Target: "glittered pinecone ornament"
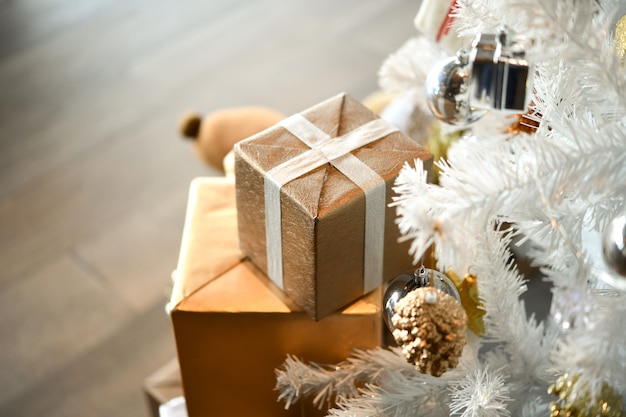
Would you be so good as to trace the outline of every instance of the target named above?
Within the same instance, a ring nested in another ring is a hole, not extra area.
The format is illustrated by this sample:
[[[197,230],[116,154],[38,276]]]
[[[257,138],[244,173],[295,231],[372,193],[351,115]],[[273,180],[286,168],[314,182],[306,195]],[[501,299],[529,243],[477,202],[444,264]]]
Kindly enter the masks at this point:
[[[460,303],[452,296],[434,287],[422,287],[411,291],[398,302],[395,307],[395,313],[392,318],[393,332],[394,339],[402,348],[403,355],[408,362],[414,364],[418,371],[439,377],[448,370],[457,366],[466,341],[467,317]]]
[[[550,403],[550,417],[624,417],[623,402],[621,396],[607,383],[603,381],[598,398],[593,398],[590,392],[585,389],[584,382],[580,382],[580,375],[570,375],[566,373],[559,378],[553,385],[549,387],[548,392],[559,397],[559,400]]]
[[[401,274],[392,280],[389,284],[384,294],[383,307],[384,305],[384,319],[388,329],[392,334],[395,329],[392,323],[392,318],[396,311],[396,306],[400,300],[412,291],[418,288],[429,287],[434,287],[453,297],[459,302],[463,301],[455,285],[447,276],[440,272],[432,269],[422,266],[416,270]]]

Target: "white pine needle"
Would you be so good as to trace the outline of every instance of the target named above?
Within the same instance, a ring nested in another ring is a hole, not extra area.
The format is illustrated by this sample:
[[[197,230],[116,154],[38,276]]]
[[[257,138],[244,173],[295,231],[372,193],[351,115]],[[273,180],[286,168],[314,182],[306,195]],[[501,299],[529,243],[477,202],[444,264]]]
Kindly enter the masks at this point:
[[[463,379],[450,387],[451,394],[450,411],[452,415],[459,415],[462,417],[501,417],[511,415],[506,404],[511,401],[509,394],[509,388],[505,385],[503,376],[493,372],[487,368],[468,373]]]

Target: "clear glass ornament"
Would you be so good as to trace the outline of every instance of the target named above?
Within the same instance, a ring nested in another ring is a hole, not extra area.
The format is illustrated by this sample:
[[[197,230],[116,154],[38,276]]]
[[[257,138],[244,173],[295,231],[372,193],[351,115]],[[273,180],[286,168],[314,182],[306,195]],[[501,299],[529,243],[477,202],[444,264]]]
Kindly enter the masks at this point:
[[[550,313],[554,324],[564,332],[569,331],[576,327],[592,330],[593,326],[591,318],[591,305],[587,300],[587,296],[586,289],[574,288],[558,291],[554,292],[550,309]]]
[[[426,268],[423,266],[412,272],[407,272],[400,275],[393,280],[388,286],[385,292],[383,301],[384,317],[385,322],[389,330],[393,332],[394,328],[391,319],[393,317],[397,303],[405,296],[414,289],[431,286],[431,282],[434,287],[453,297],[459,302],[461,301],[459,293],[451,280],[442,273],[438,271]]]

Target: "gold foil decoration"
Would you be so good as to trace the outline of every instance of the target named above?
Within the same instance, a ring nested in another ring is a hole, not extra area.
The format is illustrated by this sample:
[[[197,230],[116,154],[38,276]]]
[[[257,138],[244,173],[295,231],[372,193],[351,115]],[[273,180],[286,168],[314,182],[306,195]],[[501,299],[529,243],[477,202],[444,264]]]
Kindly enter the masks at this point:
[[[484,324],[483,317],[486,313],[480,301],[477,285],[477,276],[467,273],[462,280],[452,269],[451,269],[446,272],[446,276],[453,282],[459,293],[461,299],[461,303],[468,317],[468,326],[473,332],[479,336],[484,335]]]
[[[548,392],[559,397],[559,400],[551,402],[549,408],[551,417],[624,417],[623,402],[621,397],[607,382],[603,382],[601,388],[598,398],[593,398],[590,392],[584,389],[586,384],[580,381],[581,374],[572,375],[565,373],[553,385],[549,387]],[[575,387],[579,383],[584,384],[580,387]]]
[[[466,341],[467,317],[462,307],[455,298],[434,287],[423,287],[415,289],[398,301],[392,321],[394,328],[393,335],[396,341],[402,348],[403,355],[408,362],[414,364],[417,370],[438,377],[448,370],[457,366]]]
[[[461,130],[450,133],[443,133],[439,122],[433,122],[427,127],[428,134],[425,146],[433,155],[433,161],[436,162],[440,159],[446,160],[448,148],[457,140],[465,134],[466,130]],[[437,165],[433,165],[433,183],[438,184],[439,173],[440,169]]]
[[[615,33],[613,43],[613,47],[615,48],[616,52],[620,58],[621,65],[623,66],[626,53],[626,14],[617,21],[615,28]]]

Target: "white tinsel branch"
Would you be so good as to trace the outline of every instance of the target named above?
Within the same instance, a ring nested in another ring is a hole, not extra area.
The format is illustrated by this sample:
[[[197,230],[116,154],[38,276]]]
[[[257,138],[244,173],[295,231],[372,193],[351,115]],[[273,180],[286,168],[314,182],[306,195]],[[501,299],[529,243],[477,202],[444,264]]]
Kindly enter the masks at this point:
[[[357,350],[348,360],[335,365],[306,364],[294,357],[289,356],[281,369],[277,370],[277,389],[281,392],[279,399],[286,402],[286,408],[306,397],[313,398],[313,403],[320,407],[331,404],[334,397],[338,399],[335,407],[328,412],[332,416],[374,416],[399,417],[408,415],[433,416],[449,416],[449,399],[448,388],[456,386],[464,377],[468,370],[481,366],[478,357],[480,342],[478,337],[468,332],[468,342],[463,352],[459,366],[440,377],[420,373],[414,366],[406,362],[399,348],[382,349],[378,348],[366,351]],[[505,361],[501,357],[491,362],[501,368]]]
[[[385,385],[381,386],[368,384],[361,392],[361,396],[357,398],[340,398],[336,408],[330,410],[329,416],[334,417],[390,417],[421,416],[444,417],[449,416],[449,409],[447,405],[449,400],[446,390],[446,379],[431,377],[432,381],[420,374],[408,376],[391,372],[385,380]]]
[[[452,415],[458,414],[462,417],[489,417],[510,416],[510,412],[506,407],[506,403],[510,401],[509,392],[509,388],[505,385],[503,376],[499,374],[490,372],[489,367],[470,372],[460,381],[456,385],[451,388],[451,396],[450,411]]]
[[[384,61],[379,70],[379,85],[384,91],[392,93],[403,93],[410,90],[423,90],[423,85],[432,65],[442,59],[446,58],[446,54],[431,41],[423,37],[414,37],[405,42],[397,51],[392,54]],[[419,98],[424,99],[424,94],[420,91]]]
[[[486,235],[486,239],[479,247],[479,255],[475,262],[474,271],[478,278],[478,290],[486,312],[484,317],[485,327],[485,340],[498,341],[509,359],[507,372],[514,383],[509,386],[509,391],[515,401],[511,406],[511,410],[518,410],[539,394],[545,394],[552,377],[547,371],[550,366],[550,351],[556,340],[558,335],[552,328],[547,328],[532,315],[527,315],[525,303],[519,297],[526,289],[525,282],[517,270],[510,252],[510,233],[505,231],[501,232],[494,230]],[[537,386],[536,390],[530,389]]]
[[[412,366],[402,372],[391,370],[380,375],[380,379],[374,384],[368,384],[361,389],[359,397],[339,397],[336,408],[330,410],[329,415],[335,417],[400,417],[417,415],[421,416],[446,417],[450,416],[448,388],[455,385],[467,372],[466,366],[478,365],[478,353],[480,346],[479,339],[468,332],[468,342],[462,356],[460,365],[439,377],[421,373]],[[394,350],[402,361],[400,350]]]
[[[433,42],[423,37],[414,37],[405,42],[401,47],[387,58],[380,67],[378,74],[379,86],[383,91],[394,94],[401,94],[409,96],[413,105],[428,113],[425,91],[423,87],[426,79],[433,65],[439,61],[446,58],[446,53]]]
[[[352,398],[358,394],[358,388],[366,382],[376,383],[384,372],[414,372],[413,367],[405,361],[397,351],[378,348],[369,351],[356,350],[350,358],[338,364],[327,364],[305,363],[293,356],[289,355],[281,368],[276,371],[277,379],[276,389],[280,391],[279,400],[284,401],[286,409],[304,397],[313,397],[313,403],[320,408],[333,402],[336,397]]]
[[[575,385],[573,395],[591,394],[593,398],[597,398],[604,383],[609,383],[612,388],[622,393],[626,392],[626,347],[623,342],[623,336],[626,332],[626,323],[623,319],[626,313],[626,294],[609,289],[598,289],[583,286],[569,287],[562,283],[560,287],[555,287],[553,292],[554,304],[557,308],[559,319],[568,325],[560,338],[555,343],[551,352],[551,371],[557,374],[582,375],[584,383]],[[562,272],[545,268],[544,273],[548,277],[562,274]],[[580,272],[583,277],[589,277],[589,267],[585,265]],[[577,394],[578,389],[586,392]],[[555,282],[559,282],[557,278],[553,278]]]
[[[606,19],[614,9],[617,3],[613,1],[573,0],[459,0],[454,22],[454,26],[461,36],[474,36],[479,33],[494,33],[504,25],[532,40],[529,50],[531,60],[535,62],[551,59],[556,56],[573,60],[590,52],[596,53],[606,41],[609,28]]]

